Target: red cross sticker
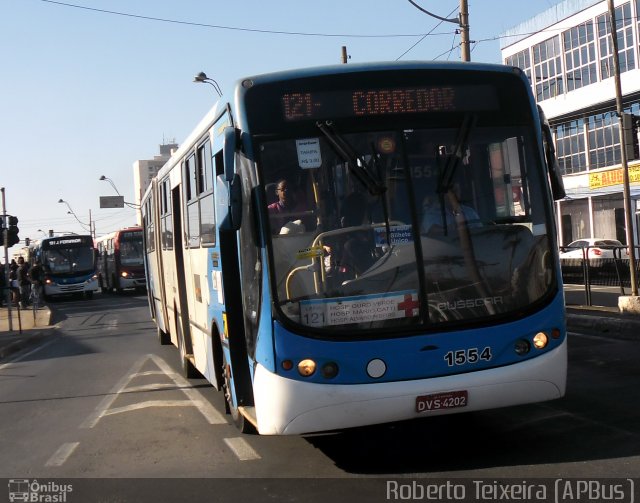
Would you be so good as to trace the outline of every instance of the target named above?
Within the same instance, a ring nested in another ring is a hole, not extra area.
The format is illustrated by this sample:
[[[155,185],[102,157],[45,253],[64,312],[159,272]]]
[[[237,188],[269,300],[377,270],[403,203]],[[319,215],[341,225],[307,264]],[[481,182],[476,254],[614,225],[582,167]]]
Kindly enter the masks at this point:
[[[397,306],[399,310],[405,310],[405,317],[409,317],[414,316],[414,309],[419,309],[419,302],[413,300],[412,294],[405,294],[403,302],[399,302]]]

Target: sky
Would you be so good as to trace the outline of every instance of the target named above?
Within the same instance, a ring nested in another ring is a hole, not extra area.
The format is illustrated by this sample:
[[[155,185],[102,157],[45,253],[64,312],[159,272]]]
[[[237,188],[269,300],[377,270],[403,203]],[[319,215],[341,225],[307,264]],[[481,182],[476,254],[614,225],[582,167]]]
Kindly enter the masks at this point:
[[[136,223],[134,209],[99,209],[99,197],[117,195],[109,182],[99,180],[102,175],[111,179],[126,201],[133,202],[133,162],[158,155],[160,143],[182,142],[218,98],[212,86],[192,82],[194,76],[202,70],[228,92],[241,77],[287,69],[340,63],[342,47],[346,45],[350,63],[402,60],[460,60],[460,36],[455,34],[456,25],[430,17],[405,0],[232,0],[0,0],[0,187],[5,187],[6,213],[19,217],[20,238],[40,239],[49,231],[87,233],[90,214],[98,236]],[[501,63],[499,35],[556,4],[557,0],[468,0],[472,62]],[[458,15],[459,0],[414,0],[419,6],[441,17],[452,18]],[[10,249],[9,256],[19,248],[23,243]]]

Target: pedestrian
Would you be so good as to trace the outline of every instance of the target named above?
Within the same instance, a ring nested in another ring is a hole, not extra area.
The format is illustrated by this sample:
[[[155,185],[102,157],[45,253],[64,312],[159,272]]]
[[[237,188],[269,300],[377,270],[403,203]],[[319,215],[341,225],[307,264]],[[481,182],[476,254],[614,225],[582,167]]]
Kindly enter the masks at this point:
[[[18,281],[20,301],[21,307],[24,309],[28,307],[29,302],[29,298],[31,287],[31,283],[29,273],[29,267],[28,263],[24,259],[24,257],[18,257],[17,281]]]
[[[39,260],[37,260],[34,265],[30,270],[31,288],[31,293],[30,298],[33,303],[38,307],[42,302],[42,297],[44,281],[44,270]]]
[[[17,307],[19,302],[20,292],[17,277],[18,264],[12,259],[9,269],[9,287],[11,291],[11,301],[14,307]]]
[[[6,268],[4,263],[0,263],[0,307],[4,307],[4,302],[6,297],[7,291],[6,292],[7,287],[6,280]]]

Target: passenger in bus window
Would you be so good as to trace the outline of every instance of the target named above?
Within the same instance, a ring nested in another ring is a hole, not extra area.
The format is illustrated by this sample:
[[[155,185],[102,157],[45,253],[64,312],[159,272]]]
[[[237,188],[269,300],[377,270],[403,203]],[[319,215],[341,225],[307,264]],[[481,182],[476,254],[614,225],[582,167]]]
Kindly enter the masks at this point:
[[[434,193],[428,194],[424,197],[423,202],[422,231],[425,234],[449,234],[457,229],[457,216],[463,216],[467,227],[471,228],[481,226],[480,219],[476,211],[471,207],[462,203],[461,196],[460,184],[456,181],[449,190],[441,197]]]
[[[330,241],[324,248],[327,255],[324,266],[329,268],[329,276],[334,276],[340,282],[359,276],[373,265],[376,259],[376,248],[373,230],[358,228],[368,224],[367,217],[367,199],[365,195],[360,193],[351,193],[343,200],[340,224],[345,230],[354,229],[343,234],[338,235],[336,239]]]
[[[275,191],[278,200],[268,205],[272,234],[278,234],[302,233],[313,228],[313,219],[305,202],[303,195],[285,179],[280,179],[277,183]]]

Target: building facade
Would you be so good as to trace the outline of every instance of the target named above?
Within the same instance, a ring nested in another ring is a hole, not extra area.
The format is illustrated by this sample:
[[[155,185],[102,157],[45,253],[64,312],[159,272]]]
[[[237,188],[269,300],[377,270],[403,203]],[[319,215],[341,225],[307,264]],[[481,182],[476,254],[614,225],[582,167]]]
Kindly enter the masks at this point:
[[[133,163],[134,193],[136,207],[138,208],[136,218],[138,226],[142,224],[140,206],[140,202],[145,191],[153,178],[164,164],[168,161],[174,151],[178,149],[178,144],[174,143],[167,143],[159,145],[160,154],[149,160],[138,160]]]
[[[565,0],[503,34],[501,52],[503,63],[522,68],[529,78],[536,101],[543,109],[554,131],[557,153],[567,194],[565,199],[557,203],[557,210],[560,246],[575,240],[589,237],[617,239],[626,245],[626,232],[620,152],[619,118],[616,113],[614,68],[611,38],[611,23],[607,0]],[[640,118],[640,0],[616,0],[614,4],[624,112]],[[629,126],[625,140],[636,147],[628,162],[630,181],[633,234],[635,245],[639,244],[640,157],[637,152],[637,132]]]

